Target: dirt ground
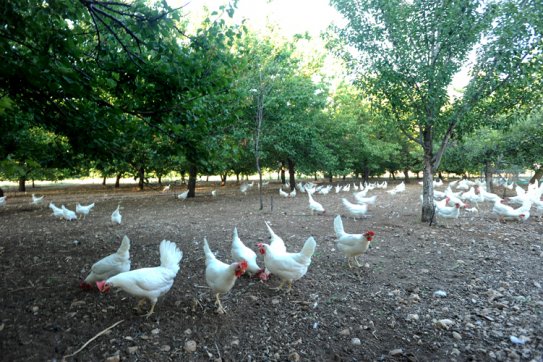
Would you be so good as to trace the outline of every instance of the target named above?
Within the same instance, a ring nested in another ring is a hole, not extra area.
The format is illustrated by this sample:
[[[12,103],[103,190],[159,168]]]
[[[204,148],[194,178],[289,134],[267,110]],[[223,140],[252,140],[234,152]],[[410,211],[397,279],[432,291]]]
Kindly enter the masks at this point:
[[[175,184],[172,191],[163,193],[158,185],[139,193],[131,185],[120,188],[97,186],[29,189],[27,195],[8,190],[6,206],[0,207],[0,266],[1,270],[0,315],[1,360],[8,361],[59,361],[85,347],[68,361],[360,361],[412,360],[417,361],[541,361],[543,352],[543,252],[543,221],[533,218],[524,223],[513,222],[501,223],[490,213],[491,205],[480,205],[479,214],[461,214],[460,219],[440,221],[431,227],[420,222],[420,186],[414,181],[404,193],[393,196],[381,190],[369,191],[379,197],[366,218],[355,221],[345,213],[340,197],[355,201],[351,193],[314,196],[327,209],[324,215],[311,215],[305,193],[291,199],[279,198],[277,182],[266,186],[264,211],[259,211],[257,187],[242,195],[235,183],[222,188],[204,181],[198,185],[196,198],[182,201],[174,197],[185,188]],[[222,302],[228,313],[218,314],[204,276],[203,237],[207,238],[218,258],[229,262],[232,230],[237,226],[241,240],[254,249],[257,242],[267,242],[266,220],[285,241],[289,251],[298,251],[311,234],[319,244],[306,276],[293,284],[292,292],[270,290],[280,282],[272,276],[265,284],[243,275]],[[78,288],[94,262],[116,250],[125,233],[131,240],[132,269],[159,265],[158,245],[162,239],[172,240],[185,253],[172,289],[156,303],[155,313],[148,319],[138,316],[133,309],[137,300],[121,291],[103,294]],[[346,258],[336,250],[332,218],[341,213],[346,232],[361,233],[370,229],[376,233],[372,248],[360,258],[363,267],[349,269]],[[97,204],[87,218],[69,222],[56,220],[46,206],[50,201],[74,209],[76,202]],[[120,202],[123,224],[112,226],[110,215]],[[30,205],[31,193],[45,195],[45,205]],[[114,327],[88,343],[97,334],[118,322]],[[443,298],[433,294],[440,290],[447,293]],[[211,189],[217,189],[217,197],[211,197]]]

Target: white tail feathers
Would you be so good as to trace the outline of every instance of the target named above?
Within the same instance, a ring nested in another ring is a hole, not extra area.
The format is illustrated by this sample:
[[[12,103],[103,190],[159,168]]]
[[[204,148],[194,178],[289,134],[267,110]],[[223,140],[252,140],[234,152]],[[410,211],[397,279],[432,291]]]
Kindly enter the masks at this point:
[[[177,248],[176,244],[172,242],[167,240],[163,240],[160,245],[160,254],[161,266],[171,270],[177,274],[179,270],[179,264],[183,256],[183,254],[181,250]]]
[[[209,247],[208,242],[206,238],[204,238],[204,250],[206,258],[206,267],[210,261],[214,259],[216,259]]]
[[[123,253],[129,251],[130,247],[130,241],[126,234],[122,240],[121,246],[119,248],[117,252],[119,253]]]
[[[345,233],[341,217],[340,215],[337,215],[335,219],[334,220],[334,230],[337,238],[339,238]]]
[[[313,255],[315,251],[316,247],[316,242],[315,240],[311,235],[306,241],[301,251],[301,255],[302,254],[308,258],[311,258]]]

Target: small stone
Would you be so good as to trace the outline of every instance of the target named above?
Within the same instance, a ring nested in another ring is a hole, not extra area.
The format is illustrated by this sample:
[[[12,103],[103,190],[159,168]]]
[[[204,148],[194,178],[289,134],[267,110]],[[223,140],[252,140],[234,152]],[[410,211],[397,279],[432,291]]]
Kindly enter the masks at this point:
[[[351,341],[352,345],[361,345],[361,340],[358,338],[352,338]]]
[[[429,269],[423,269],[425,268],[421,269],[421,273],[429,273]]]
[[[347,327],[346,329],[344,329],[340,331],[340,335],[345,336],[346,336],[350,335],[350,331]]]
[[[106,358],[105,361],[106,362],[119,362],[120,360],[120,356],[121,355],[117,354]]]
[[[462,335],[461,337],[460,333],[453,331],[452,334],[454,339],[458,340],[462,340]]]
[[[133,341],[133,338],[131,336],[127,336],[125,337],[124,338],[124,339],[129,341]]]
[[[490,358],[495,359],[496,359],[496,354],[492,351],[491,350],[488,354]]]
[[[389,350],[389,355],[394,356],[400,355],[403,354],[403,349],[399,348],[398,349],[394,349],[390,351]]]
[[[250,299],[254,302],[258,300],[258,297],[253,295],[250,295]]]
[[[160,333],[160,329],[156,328],[154,329],[150,332],[154,335],[156,335]]]
[[[276,298],[274,299],[272,299],[272,304],[275,305],[279,304],[280,302],[280,300]]]
[[[132,347],[128,347],[127,350],[128,354],[133,354],[137,352],[135,351],[137,351],[139,347],[137,346],[130,346]]]
[[[31,310],[33,313],[37,313],[39,311],[39,307],[37,306],[33,306],[31,309]]]
[[[184,346],[185,351],[189,352],[190,353],[195,352],[197,347],[197,343],[195,341],[191,340],[190,340],[186,342]]]
[[[297,352],[293,352],[289,354],[288,359],[291,362],[299,362],[300,360],[300,356]]]
[[[192,333],[191,329],[186,329],[184,332],[184,334],[188,336],[192,334]]]
[[[460,355],[460,351],[456,348],[453,348],[451,351],[451,355],[456,356]]]
[[[168,345],[164,345],[161,347],[161,351],[165,352],[169,352],[171,349],[172,348]]]
[[[233,346],[239,346],[240,341],[238,340],[240,339],[234,339],[230,344]]]
[[[411,321],[419,321],[420,318],[418,314],[408,314],[407,318],[406,319],[406,320]]]
[[[434,324],[437,328],[446,329],[448,330],[451,326],[455,324],[455,322],[449,319],[442,319],[435,322],[434,323]]]
[[[443,298],[447,296],[447,293],[445,291],[441,290],[438,290],[434,292],[433,295],[435,297]]]
[[[534,286],[540,289],[542,288],[541,284],[539,282],[535,281],[533,283]]]

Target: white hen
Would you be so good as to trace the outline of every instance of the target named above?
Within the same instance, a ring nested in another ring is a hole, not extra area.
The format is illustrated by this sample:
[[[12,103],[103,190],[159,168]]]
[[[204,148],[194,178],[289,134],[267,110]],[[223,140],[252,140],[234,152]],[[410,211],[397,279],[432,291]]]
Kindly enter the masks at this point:
[[[92,203],[88,205],[82,205],[78,203],[76,205],[76,213],[83,215],[84,219],[89,214],[91,210],[95,205],[96,204]]]
[[[342,221],[341,216],[338,214],[334,220],[334,230],[337,238],[336,243],[338,249],[344,253],[348,261],[349,268],[351,268],[351,258],[355,261],[357,266],[361,267],[356,257],[366,252],[375,234],[374,232],[370,230],[363,234],[350,234],[345,232]]]
[[[265,279],[265,275],[264,270],[259,267],[257,263],[257,256],[255,252],[251,249],[246,246],[241,240],[238,235],[237,227],[235,227],[233,233],[233,237],[231,251],[231,255],[233,260],[237,262],[241,262],[246,261],[248,266],[247,271],[253,275],[261,279]]]
[[[53,202],[50,202],[49,205],[49,207],[53,212],[54,217],[61,218],[65,217],[62,209],[57,207]]]
[[[92,284],[98,281],[105,280],[112,276],[116,275],[120,273],[129,271],[131,266],[129,253],[130,245],[130,241],[126,234],[123,238],[120,246],[116,252],[103,258],[92,265],[90,273],[80,285],[82,289],[92,288]]]
[[[1,198],[0,196],[0,206],[4,206],[6,203],[6,196],[2,196]]]
[[[342,202],[345,207],[354,218],[356,219],[356,217],[366,215],[368,210],[368,204],[354,204],[350,202],[345,198],[342,198]]]
[[[265,222],[267,228],[270,235],[270,242],[269,244],[272,249],[277,252],[286,252],[286,246],[282,238],[277,235],[272,229],[268,222]]]
[[[248,266],[247,261],[235,262],[231,264],[227,264],[217,259],[210,249],[207,241],[204,237],[204,251],[206,259],[205,263],[206,267],[205,275],[207,284],[212,290],[216,298],[215,304],[218,305],[218,313],[225,313],[225,310],[220,301],[220,295],[229,292],[239,277],[244,274]]]
[[[312,216],[315,213],[313,212],[321,213],[325,213],[325,210],[323,206],[318,202],[314,200],[311,194],[311,193],[308,192],[307,194],[309,198],[309,208],[311,211]]]
[[[77,219],[77,216],[75,212],[69,209],[68,209],[63,205],[61,205],[62,212],[63,214],[63,218],[68,221],[75,220]]]
[[[181,200],[186,200],[188,196],[189,190],[185,190],[187,191],[181,193],[177,195],[177,198]]]
[[[35,196],[35,194],[32,194],[32,200],[31,204],[36,205],[38,205],[42,203],[44,198],[44,196],[43,195],[39,197]]]
[[[281,197],[287,198],[289,197],[289,193],[286,192],[281,189],[283,188],[279,188],[279,193]]]
[[[111,277],[104,281],[96,282],[98,287],[101,292],[107,292],[111,288],[119,288],[131,295],[137,297],[142,298],[138,305],[138,310],[144,301],[148,299],[151,303],[151,309],[143,316],[148,317],[153,314],[155,305],[160,297],[169,291],[180,268],[179,265],[183,256],[182,251],[178,249],[175,243],[167,240],[163,240],[160,245],[160,266],[144,268],[134,270],[121,273]]]
[[[111,216],[111,220],[114,224],[118,224],[120,225],[122,221],[122,216],[120,213],[120,205],[118,205],[118,206],[114,212],[113,212]]]
[[[260,253],[264,255],[264,260],[266,268],[273,274],[278,276],[282,281],[277,289],[281,289],[285,283],[289,283],[289,292],[293,282],[303,277],[307,271],[316,248],[316,242],[313,237],[309,237],[305,242],[302,250],[298,253],[290,253],[286,252],[282,253],[278,253],[271,248],[269,244],[260,243],[258,244]]]

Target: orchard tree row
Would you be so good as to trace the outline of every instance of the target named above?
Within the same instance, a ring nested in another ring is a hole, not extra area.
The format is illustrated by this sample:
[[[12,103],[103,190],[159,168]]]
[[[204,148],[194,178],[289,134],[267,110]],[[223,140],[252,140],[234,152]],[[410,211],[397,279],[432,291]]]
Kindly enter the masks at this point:
[[[424,172],[423,221],[430,217],[433,175],[440,171],[460,173],[492,169],[503,160],[527,169],[541,162],[542,112],[537,107],[541,99],[543,19],[536,0],[457,1],[362,1],[358,7],[350,1],[331,1],[347,20],[345,28],[331,29],[326,36],[328,48],[311,53],[300,51],[311,46],[311,39],[304,34],[287,40],[274,34],[261,35],[231,21],[236,3],[220,7],[196,26],[185,17],[183,8],[173,9],[165,1],[11,0],[0,6],[0,45],[3,57],[0,66],[0,178],[18,181],[22,192],[27,181],[84,176],[96,171],[105,176],[134,176],[142,189],[149,175],[160,178],[174,171],[188,175],[189,197],[194,196],[197,175],[238,175],[260,173],[265,170],[288,170],[291,188],[295,186],[295,174],[322,175],[329,178],[354,174],[364,179],[388,172]],[[472,57],[471,80],[460,96],[451,98],[449,91],[454,76]],[[325,71],[325,58],[332,53],[344,61],[347,76],[340,83]]]

